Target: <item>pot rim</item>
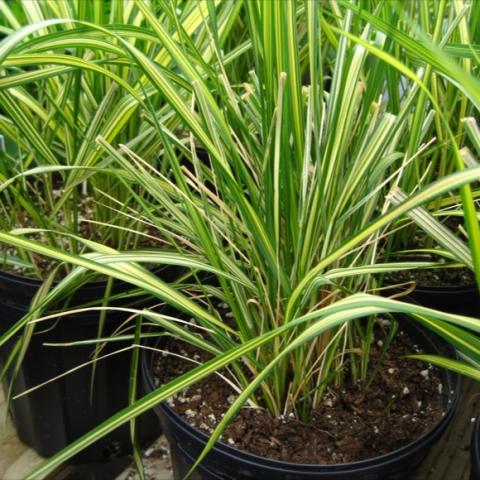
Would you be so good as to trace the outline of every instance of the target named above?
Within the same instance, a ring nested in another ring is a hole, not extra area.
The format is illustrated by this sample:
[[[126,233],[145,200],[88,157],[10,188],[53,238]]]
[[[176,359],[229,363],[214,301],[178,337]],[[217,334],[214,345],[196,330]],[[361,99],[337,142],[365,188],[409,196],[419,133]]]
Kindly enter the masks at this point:
[[[44,280],[15,273],[10,272],[0,268],[0,280],[6,280],[10,282],[18,284],[24,287],[35,288],[39,288],[44,282]],[[92,279],[84,283],[81,288],[84,289],[92,289],[105,288],[108,280],[102,279]],[[164,265],[160,265],[151,271],[155,274],[159,274],[166,269],[171,265],[166,264]],[[113,278],[117,284],[121,284],[130,285],[133,289],[135,286],[123,280]],[[62,279],[52,281],[52,286],[56,286]]]
[[[457,286],[453,285],[439,285],[419,284],[412,280],[416,285],[413,291],[409,295],[415,294],[415,292],[418,292],[434,294],[436,293],[439,294],[450,293],[458,295],[459,294],[475,294],[480,295],[480,291],[476,284],[474,283],[466,285]],[[405,289],[400,284],[388,283],[384,283],[383,286],[393,289],[401,290]]]
[[[45,281],[36,277],[31,277],[24,275],[7,271],[8,270],[0,269],[0,279],[2,278],[11,282],[19,284],[23,286],[32,287],[40,287]],[[102,280],[91,280],[84,284],[83,288],[97,288],[101,285],[107,283],[106,280]],[[56,285],[62,280],[55,280],[51,285]]]
[[[459,294],[466,294],[470,293],[473,294],[480,295],[478,287],[474,284],[466,285],[457,287],[453,285],[441,285],[437,286],[433,285],[421,285],[417,285],[412,293],[418,292],[427,293],[437,293],[439,294],[450,293],[458,295]]]

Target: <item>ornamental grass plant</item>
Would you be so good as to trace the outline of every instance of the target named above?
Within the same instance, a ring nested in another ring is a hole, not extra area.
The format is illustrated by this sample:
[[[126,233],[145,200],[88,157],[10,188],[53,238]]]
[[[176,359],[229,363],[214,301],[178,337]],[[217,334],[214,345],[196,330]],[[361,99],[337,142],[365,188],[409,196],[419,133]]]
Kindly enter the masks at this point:
[[[160,147],[162,162],[154,161],[132,141],[118,146],[101,131],[96,131],[94,151],[107,162],[110,172],[138,211],[134,216],[164,235],[164,249],[126,251],[79,238],[86,250],[67,252],[11,232],[0,232],[0,242],[73,265],[69,274],[0,340],[1,345],[31,322],[40,322],[44,306],[73,287],[89,271],[126,281],[174,308],[176,312],[140,309],[128,337],[132,342],[132,366],[137,365],[141,339],[154,324],[153,334],[171,336],[208,352],[212,358],[142,398],[134,395],[135,367],[130,381],[132,405],[40,466],[29,478],[38,478],[104,434],[226,366],[240,393],[211,436],[202,458],[246,401],[264,406],[274,416],[290,412],[306,423],[330,384],[356,382],[366,386],[369,381],[369,352],[375,324],[383,318],[402,312],[451,341],[463,355],[461,360],[421,355],[414,356],[478,379],[479,321],[379,296],[379,277],[386,272],[433,266],[433,262],[383,262],[385,242],[407,214],[455,259],[468,265],[480,276],[477,214],[470,184],[479,180],[480,167],[465,164],[455,130],[428,81],[417,66],[469,103],[465,110],[478,112],[480,86],[472,72],[449,54],[468,51],[467,46],[450,45],[448,32],[460,26],[468,8],[451,10],[451,23],[434,22],[440,43],[428,39],[423,8],[419,25],[403,20],[387,4],[338,2],[249,2],[234,12],[248,33],[234,54],[223,51],[219,17],[211,14],[215,2],[205,2],[209,10],[196,27],[205,30],[204,51],[195,38],[196,29],[187,34],[180,25],[185,13],[166,7],[135,3],[136,16],[161,43],[168,70],[138,45],[122,37],[122,30],[84,23],[93,36],[114,44],[142,80],[143,98],[130,84],[123,94],[145,112],[154,144]],[[448,194],[457,195],[465,216],[468,245],[455,241],[434,222],[424,222],[426,209]],[[434,178],[416,177],[416,171],[434,143],[433,118],[437,132],[442,131],[455,165]],[[166,283],[144,266],[155,263],[183,267],[191,274],[176,282]],[[29,44],[29,30],[21,30],[0,44],[0,53]],[[422,43],[409,36],[410,29],[425,27]],[[57,35],[66,43],[71,41],[69,28]],[[48,21],[27,27],[32,31],[48,27]],[[103,127],[117,130],[114,116]],[[184,322],[185,316],[194,318],[198,328]],[[204,282],[206,272],[216,280]],[[222,311],[227,305],[228,321]]]
[[[407,9],[401,10],[392,3],[384,5],[381,14],[377,16],[365,11],[359,12],[362,17],[367,18],[384,34],[393,39],[389,41],[389,51],[416,72],[430,92],[420,91],[416,99],[417,108],[409,121],[412,134],[406,139],[405,156],[411,155],[420,145],[423,137],[433,140],[416,160],[406,167],[399,184],[404,193],[412,193],[422,186],[459,169],[475,166],[479,152],[478,107],[475,100],[453,81],[446,81],[444,73],[446,68],[460,69],[469,74],[473,82],[478,81],[478,63],[479,23],[480,7],[477,3],[459,2],[411,2]],[[407,222],[403,219],[396,223],[399,231],[389,237],[385,258],[396,258],[400,255],[421,258],[440,260],[440,268],[470,265],[456,256],[453,260],[441,239],[446,235],[450,237],[448,230],[458,237],[455,241],[458,245],[465,244],[477,234],[464,231],[475,209],[472,202],[465,210],[465,197],[478,198],[477,184],[461,192],[453,192],[424,206],[428,213],[424,209],[422,222],[430,225],[430,235],[426,235],[412,222]],[[390,68],[386,74],[388,78],[388,102],[393,111],[397,111],[399,104],[409,91],[397,70]],[[416,45],[409,43],[408,36],[419,44],[432,41],[432,50],[443,51],[449,55],[443,62],[419,63],[415,58]],[[415,272],[410,272],[410,277],[415,278]],[[470,282],[475,284],[473,273]],[[465,220],[464,212],[468,212]],[[455,142],[459,148],[454,147]]]
[[[138,49],[168,75],[171,61],[160,40],[146,23],[134,2],[50,2],[1,2],[0,6],[3,24],[0,34],[5,37],[2,45],[0,91],[0,133],[3,138],[1,151],[0,186],[1,204],[0,221],[3,230],[37,228],[45,231],[35,235],[45,243],[77,254],[85,248],[74,236],[78,235],[121,249],[159,243],[158,232],[150,231],[131,214],[136,201],[110,171],[115,167],[95,140],[100,135],[113,145],[126,144],[157,168],[162,169],[159,138],[154,135],[155,122],[142,106],[147,99],[159,104],[159,94],[130,60],[120,41],[108,36],[108,32],[128,40],[129,45]],[[204,16],[210,14],[206,4],[198,8],[185,1],[181,17],[172,15],[173,6],[163,7],[159,20],[196,44],[198,54],[206,66],[212,57]],[[4,268],[42,279],[52,270],[45,260],[23,250],[5,249],[1,255]],[[230,29],[234,28],[238,8],[231,3],[215,8],[221,45],[235,55],[228,46]],[[174,130],[179,123],[171,109],[164,105],[155,111],[154,116]],[[135,195],[142,197],[148,194],[139,189]],[[68,236],[58,236],[53,232],[62,232]],[[102,24],[102,31],[95,29]]]

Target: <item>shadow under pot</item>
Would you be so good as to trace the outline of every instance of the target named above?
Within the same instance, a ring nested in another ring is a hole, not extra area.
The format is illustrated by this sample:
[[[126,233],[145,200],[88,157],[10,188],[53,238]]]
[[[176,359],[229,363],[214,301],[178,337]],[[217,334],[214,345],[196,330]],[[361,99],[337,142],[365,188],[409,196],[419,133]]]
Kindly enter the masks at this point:
[[[298,464],[268,459],[238,449],[219,441],[206,457],[190,478],[194,480],[250,480],[254,479],[287,480],[321,479],[326,480],[397,480],[411,478],[411,473],[422,461],[442,435],[452,418],[459,398],[459,376],[449,371],[441,371],[442,380],[444,387],[444,414],[431,430],[413,442],[388,454],[365,460],[342,464]],[[174,476],[175,480],[181,480],[190,469],[208,441],[208,436],[188,423],[163,401],[153,408],[160,419],[163,431],[170,444]],[[402,316],[400,319],[402,328],[425,352],[455,357],[454,349],[431,332]],[[151,351],[142,351],[142,372],[145,388],[149,392],[155,390],[152,372],[155,356]]]
[[[92,366],[87,366],[62,377],[12,401],[10,411],[19,439],[45,458],[51,456],[120,410],[128,405],[128,379],[130,375],[131,351],[126,351],[96,362],[94,380],[92,385]],[[64,347],[44,346],[45,343],[60,344],[97,338],[100,318],[100,311],[89,311],[65,316],[38,324],[31,339],[24,359],[13,383],[14,396],[64,373],[92,359],[94,344]],[[31,300],[42,283],[38,280],[0,271],[0,306],[2,313],[0,335],[4,333],[27,313]],[[70,462],[74,464],[102,462],[128,454],[131,450],[129,425],[121,427],[75,456]],[[88,302],[100,301],[104,297],[107,285],[106,281],[94,281],[83,285],[71,295],[66,309],[72,309]],[[154,414],[150,412],[139,418],[139,434],[141,443],[145,444],[158,436],[161,431],[159,423]],[[128,317],[128,313],[111,311],[106,315],[103,336],[111,335]],[[5,364],[20,333],[0,349],[0,368]],[[114,306],[144,306],[148,303],[149,297],[137,297],[133,305],[131,299],[115,300]],[[126,294],[133,287],[125,282],[115,281],[111,295]],[[127,346],[128,342],[112,342],[101,352],[102,356]],[[6,393],[12,380],[12,373],[10,369],[2,382]],[[175,275],[172,269],[164,269],[156,273],[163,278]],[[54,310],[61,310],[61,305],[56,305]]]

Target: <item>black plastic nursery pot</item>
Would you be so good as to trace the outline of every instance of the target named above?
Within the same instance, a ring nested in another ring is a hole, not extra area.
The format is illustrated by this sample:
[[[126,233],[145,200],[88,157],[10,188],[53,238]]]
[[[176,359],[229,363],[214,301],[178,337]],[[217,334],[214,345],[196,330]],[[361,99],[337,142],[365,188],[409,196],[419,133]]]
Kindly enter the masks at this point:
[[[11,402],[11,414],[20,440],[32,448],[43,457],[49,457],[121,409],[128,405],[128,381],[130,374],[131,351],[126,351],[96,362],[94,379],[92,388],[92,366],[87,366],[43,386],[36,390]],[[64,343],[98,338],[99,312],[91,311],[66,316],[39,324],[31,340],[24,360],[13,384],[13,395],[19,394],[68,371],[92,359],[93,345],[62,347],[47,347],[44,343]],[[0,271],[0,304],[1,312],[0,335],[17,322],[27,311],[30,301],[40,285],[40,281]],[[131,449],[129,426],[123,426],[77,455],[70,461],[75,464],[100,462],[129,453]],[[85,284],[75,292],[68,305],[67,309],[104,298],[106,281],[97,281]],[[140,442],[146,443],[160,434],[160,425],[155,415],[149,412],[139,419]],[[112,334],[129,315],[117,312],[108,312],[102,336]],[[128,346],[126,342],[111,342],[100,354],[104,355]],[[0,366],[5,363],[14,341],[0,349]],[[133,287],[118,281],[113,288],[113,294],[125,293]],[[4,389],[7,393],[12,373],[4,378]],[[127,306],[125,301],[117,301],[115,306]],[[162,278],[172,273],[161,271]],[[145,305],[146,297],[139,301]]]
[[[460,380],[457,374],[443,370],[445,413],[433,429],[415,441],[391,453],[370,459],[346,464],[319,465],[311,464],[297,464],[269,459],[236,449],[219,441],[189,479],[195,480],[250,480],[254,479],[283,480],[319,479],[326,480],[393,480],[408,479],[413,470],[418,466],[445,430],[453,416],[459,397]],[[165,403],[160,403],[154,409],[160,419],[163,431],[170,444],[174,476],[175,480],[181,480],[190,469],[208,441],[208,436],[190,425]],[[455,353],[452,347],[423,327],[401,316],[401,328],[407,332],[415,342],[428,352],[454,357]],[[154,390],[154,380],[151,376],[154,354],[150,351],[142,353],[142,372],[146,390],[150,391]]]
[[[480,417],[478,417],[475,423],[474,428],[472,434],[470,450],[471,454],[471,467],[470,480],[476,480],[480,479]]]
[[[400,300],[451,313],[476,317],[480,316],[480,294],[478,288],[475,284],[462,286],[449,285],[445,286],[419,285],[415,286],[414,290],[408,293],[406,288],[400,287],[387,283],[390,288],[383,291],[384,296],[389,296],[393,293],[407,293],[397,298]]]
[[[413,292],[408,295],[414,302],[427,307],[441,310],[446,312],[466,315],[476,317],[480,316],[480,294],[476,285],[466,286],[426,286],[418,285]]]

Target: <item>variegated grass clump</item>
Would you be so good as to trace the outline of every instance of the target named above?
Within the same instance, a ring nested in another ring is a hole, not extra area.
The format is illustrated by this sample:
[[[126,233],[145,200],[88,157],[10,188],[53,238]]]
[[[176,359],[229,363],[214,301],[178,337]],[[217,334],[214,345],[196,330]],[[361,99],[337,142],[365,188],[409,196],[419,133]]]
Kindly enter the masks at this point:
[[[154,118],[150,118],[142,104],[147,101],[159,104],[159,92],[150,86],[145,75],[136,69],[122,43],[122,38],[166,72],[171,66],[171,60],[161,41],[147,23],[135,2],[115,1],[111,2],[37,1],[0,2],[1,36],[7,36],[2,43],[0,55],[0,133],[6,142],[0,153],[0,225],[5,232],[16,228],[33,227],[44,229],[43,235],[36,234],[44,243],[78,253],[85,248],[74,236],[79,234],[116,248],[136,248],[149,233],[131,214],[136,203],[117,177],[111,175],[112,162],[94,140],[99,134],[113,145],[127,144],[152,164],[161,168],[160,141],[155,135]],[[211,7],[185,2],[177,5],[178,13],[173,16],[174,6],[152,2],[150,6],[170,31],[175,26],[179,35],[195,43],[198,53],[207,64],[212,57],[205,20]],[[0,261],[4,268],[18,270],[31,276],[45,278],[38,258],[26,250],[12,249],[2,252]],[[230,30],[234,28],[238,7],[228,2],[215,8],[221,45],[235,57],[235,49],[228,46]],[[153,115],[174,130],[179,122],[165,103],[154,110]],[[74,234],[66,237],[57,236],[53,231]],[[135,194],[141,197],[149,194],[139,189]]]
[[[328,382],[359,381],[368,384],[369,351],[376,316],[403,311],[453,342],[462,353],[462,362],[427,356],[427,360],[478,378],[478,321],[375,295],[377,274],[428,265],[432,262],[381,263],[386,234],[409,212],[415,222],[426,217],[421,206],[460,188],[471,247],[444,242],[452,257],[470,265],[479,273],[478,223],[468,183],[478,180],[480,168],[464,169],[459,144],[433,94],[414,70],[392,51],[390,41],[455,84],[476,109],[480,103],[476,79],[428,40],[418,44],[400,31],[393,17],[385,23],[377,12],[361,11],[350,2],[332,3],[330,10],[315,2],[245,2],[241,18],[250,33],[244,47],[253,61],[249,77],[231,82],[227,62],[232,58],[222,51],[214,17],[203,20],[217,75],[209,74],[196,46],[182,31],[170,36],[165,23],[146,3],[137,3],[140,16],[161,41],[171,69],[167,70],[113,31],[97,30],[113,37],[142,77],[153,97],[137,99],[149,118],[163,158],[162,169],[130,144],[117,148],[99,131],[95,145],[108,159],[128,195],[137,199],[136,190],[149,191],[138,217],[165,234],[169,248],[152,252],[119,252],[94,242],[88,242],[89,254],[69,254],[8,233],[0,233],[0,241],[52,257],[77,267],[41,301],[40,309],[78,281],[89,270],[129,282],[183,312],[178,318],[147,310],[141,311],[132,334],[134,364],[138,359],[138,344],[144,332],[140,318],[161,327],[161,331],[212,353],[212,359],[139,400],[132,394],[132,405],[53,458],[31,475],[49,470],[103,434],[225,366],[241,392],[212,435],[206,451],[215,443],[225,426],[247,400],[265,405],[275,415],[290,411],[305,420],[321,400]],[[429,110],[417,102],[424,94],[445,129],[459,172],[404,193],[404,173],[432,144]],[[141,266],[142,262],[175,265],[190,269],[198,279],[168,284]],[[392,109],[389,72],[399,72],[403,95]],[[0,339],[0,345],[36,316],[35,310]],[[162,98],[161,105],[175,120],[175,128],[159,114],[153,98]],[[183,326],[182,315],[192,316],[202,331]],[[232,320],[226,323],[217,307],[220,303],[228,305]],[[216,283],[202,283],[202,271],[215,275]],[[425,228],[430,235],[441,237],[434,222]],[[412,132],[417,139],[414,149],[408,147]],[[395,32],[391,40],[381,33]]]

